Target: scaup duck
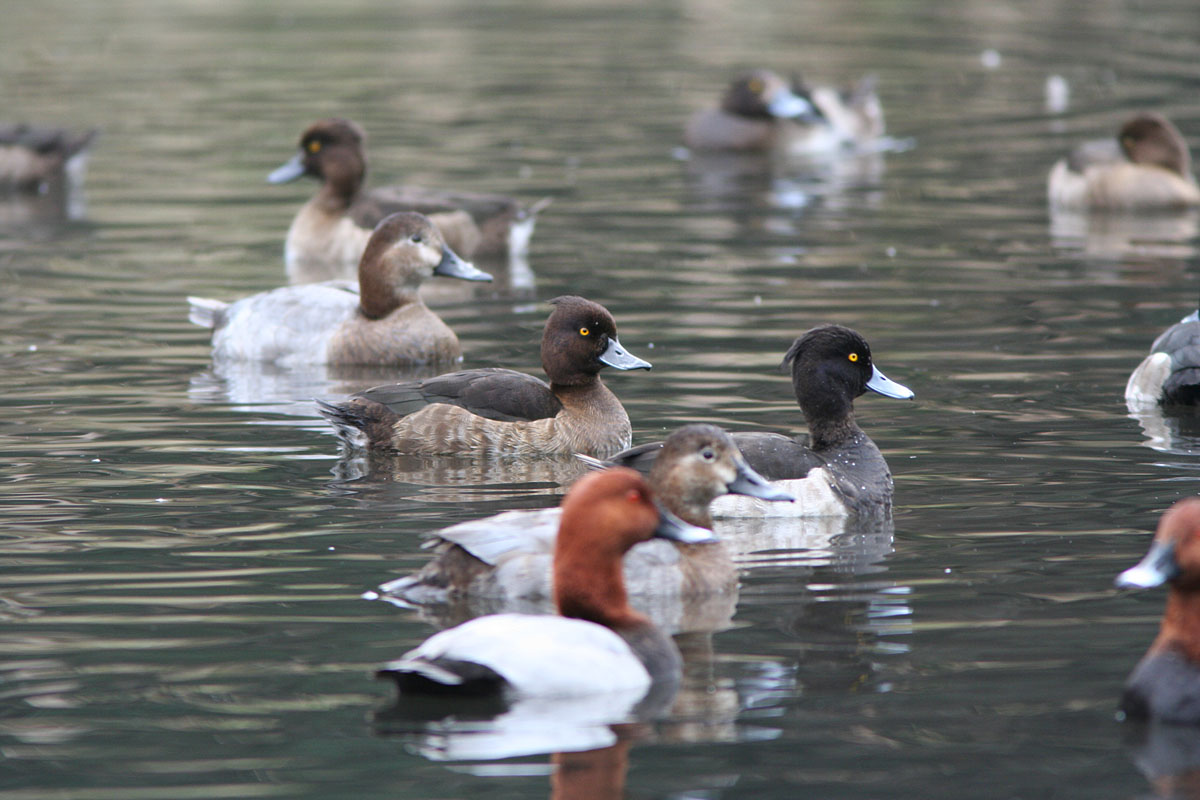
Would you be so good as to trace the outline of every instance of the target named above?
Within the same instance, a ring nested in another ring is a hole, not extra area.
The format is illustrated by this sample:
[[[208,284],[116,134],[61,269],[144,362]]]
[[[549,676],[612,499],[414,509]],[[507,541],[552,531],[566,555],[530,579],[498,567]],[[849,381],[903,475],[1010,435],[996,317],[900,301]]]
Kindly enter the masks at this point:
[[[498,195],[434,190],[411,186],[383,187],[368,191],[363,188],[366,176],[365,133],[359,125],[347,119],[333,118],[316,121],[303,132],[296,156],[269,174],[268,182],[275,184],[291,182],[307,174],[321,182],[317,194],[302,207],[291,224],[285,241],[285,261],[291,282],[308,282],[344,277],[356,266],[373,226],[386,215],[398,211],[416,211],[429,215],[451,248],[465,258],[521,253],[527,246],[539,210],[544,206],[545,200],[526,209],[512,198]]]
[[[318,401],[319,411],[333,424],[343,442],[352,448],[365,447],[413,455],[455,454],[533,456],[579,452],[603,457],[629,445],[632,424],[620,402],[597,375],[607,365],[621,370],[650,369],[650,363],[628,353],[618,340],[615,321],[605,307],[581,297],[563,296],[550,301],[555,307],[544,329],[541,348],[542,365],[551,383],[508,369],[490,368],[467,370],[418,381],[377,387],[359,393],[339,405]]]
[[[892,476],[879,449],[854,421],[853,400],[869,390],[890,398],[912,399],[913,391],[887,378],[873,364],[869,346],[860,333],[839,325],[825,325],[813,329],[796,339],[784,357],[783,365],[791,365],[794,392],[810,428],[808,437],[791,437],[769,432],[736,432],[731,436],[751,468],[797,499],[794,504],[766,503],[754,498],[728,496],[714,499],[712,511],[714,517],[768,516],[839,516],[868,513],[884,513],[890,510],[893,491]],[[607,463],[648,471],[663,444],[649,443],[612,456]]]
[[[468,280],[491,280],[491,276],[459,258],[446,244],[428,218],[410,211],[387,216],[375,229],[360,261],[358,287],[337,281],[279,288],[231,303],[189,296],[191,322],[213,329],[213,354],[215,359],[270,362],[286,367],[304,364],[413,365],[461,360],[461,347],[453,331],[422,302],[418,289],[424,280],[436,274]]]
[[[673,640],[630,606],[622,574],[622,557],[635,545],[656,536],[694,544],[713,540],[711,531],[689,525],[657,507],[643,478],[631,469],[611,469],[584,476],[566,495],[553,560],[554,599],[559,616],[500,614],[480,617],[439,633],[399,659],[383,666],[377,674],[395,679],[401,694],[444,693],[480,695],[499,694],[509,699],[629,692],[634,703],[655,685],[680,681],[682,661]]]
[[[1048,197],[1051,206],[1057,209],[1139,211],[1176,209],[1200,205],[1200,189],[1191,171],[1191,159],[1186,141],[1172,123],[1159,113],[1139,113],[1124,123],[1115,139],[1086,142],[1055,164],[1050,173],[1048,183]]]
[[[1200,312],[1193,312],[1155,338],[1149,354],[1131,374],[1125,389],[1126,402],[1131,411],[1159,405],[1192,406],[1200,404]]]
[[[551,559],[562,514],[562,507],[533,510],[516,510],[448,527],[430,534],[429,546],[436,547],[437,557],[419,571],[386,583],[363,597],[417,604],[443,603],[457,596],[484,596],[508,601],[537,599],[550,597]],[[715,425],[693,424],[678,429],[666,439],[646,479],[657,501],[689,524],[711,529],[714,525],[708,508],[713,499],[726,493],[742,494],[770,501],[791,501],[792,497],[765,480],[747,465],[730,436]],[[666,595],[684,597],[735,589],[738,575],[731,556],[721,541],[692,545],[651,541],[636,545],[624,558],[625,584],[632,595]]]
[[[1200,498],[1190,497],[1177,502],[1161,516],[1151,548],[1139,564],[1121,573],[1116,580],[1116,586],[1124,588],[1149,588],[1170,583],[1166,607],[1158,635],[1125,684],[1119,708],[1125,717],[1188,724],[1200,724]]]
[[[45,184],[61,180],[76,182],[81,178],[87,149],[99,132],[95,129],[75,134],[64,129],[18,123],[14,124],[0,124],[0,188],[24,192],[39,191]]]

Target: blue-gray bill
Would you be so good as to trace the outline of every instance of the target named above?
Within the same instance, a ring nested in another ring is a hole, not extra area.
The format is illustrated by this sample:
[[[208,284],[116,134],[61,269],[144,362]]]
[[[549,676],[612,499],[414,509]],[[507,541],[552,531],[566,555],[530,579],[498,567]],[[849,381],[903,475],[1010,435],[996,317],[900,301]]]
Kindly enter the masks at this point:
[[[1180,574],[1180,568],[1175,558],[1174,547],[1172,543],[1155,541],[1141,561],[1136,565],[1120,573],[1115,580],[1116,587],[1125,588],[1152,588],[1167,582]]]
[[[887,397],[898,399],[912,399],[915,395],[911,389],[888,378],[872,364],[872,375],[866,385],[867,389]]]
[[[444,257],[434,270],[435,275],[455,278],[472,281],[490,281],[494,279],[492,275],[477,268],[472,264],[462,259],[448,247],[443,245],[442,252]]]
[[[598,358],[601,362],[613,368],[622,370],[643,369],[651,369],[651,363],[632,355],[625,350],[616,337],[612,337],[609,341],[607,348]]]

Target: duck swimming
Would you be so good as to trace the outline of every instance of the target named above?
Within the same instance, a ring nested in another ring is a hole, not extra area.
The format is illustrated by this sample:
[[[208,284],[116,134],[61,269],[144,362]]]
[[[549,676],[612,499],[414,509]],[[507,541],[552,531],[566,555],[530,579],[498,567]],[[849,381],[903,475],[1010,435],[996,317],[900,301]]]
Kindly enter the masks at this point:
[[[1149,551],[1139,564],[1121,573],[1116,580],[1116,586],[1124,588],[1148,588],[1170,583],[1167,604],[1158,635],[1125,684],[1119,707],[1126,718],[1152,719],[1181,724],[1200,724],[1200,498],[1190,497],[1177,502],[1162,515]]]
[[[415,211],[429,215],[452,250],[467,258],[521,253],[526,247],[542,202],[526,209],[513,199],[498,195],[433,190],[412,186],[383,187],[371,190],[364,189],[366,173],[365,133],[358,124],[338,117],[313,122],[301,135],[298,154],[268,175],[268,183],[287,183],[307,175],[321,182],[317,194],[300,209],[290,226],[285,243],[285,263],[292,283],[318,281],[346,277],[358,262],[373,227],[386,215],[399,211]]]
[[[330,421],[346,445],[414,455],[495,455],[530,457],[578,452],[602,457],[629,445],[632,428],[621,402],[601,381],[598,374],[606,365],[621,370],[650,369],[650,363],[628,353],[618,340],[615,320],[605,307],[579,296],[563,296],[550,301],[555,307],[544,329],[541,348],[542,365],[551,383],[512,370],[492,368],[466,370],[417,381],[371,388],[335,405],[318,400],[319,412]]]
[[[452,526],[429,535],[438,555],[420,571],[384,584],[366,596],[370,599],[395,599],[414,604],[443,603],[453,597],[468,595],[510,600],[550,597],[551,560],[563,512],[561,508],[517,510]],[[792,496],[774,487],[747,465],[730,436],[718,427],[696,423],[679,428],[664,441],[646,479],[657,501],[688,524],[710,529],[714,526],[708,507],[714,498],[728,493],[741,494],[770,501],[790,501]],[[626,589],[634,595],[666,595],[683,597],[734,590],[738,572],[723,543],[685,544],[652,541],[638,544],[625,556],[624,569]]]
[[[1200,312],[1194,311],[1157,337],[1150,348],[1150,353],[1131,374],[1125,389],[1126,404],[1131,411],[1156,406],[1194,406],[1200,403]]]
[[[790,83],[772,71],[760,69],[739,76],[729,85],[718,107],[699,111],[690,117],[684,132],[685,145],[696,150],[731,150],[735,151],[782,150],[797,154],[817,154],[861,146],[884,135],[883,108],[875,91],[875,80],[869,76],[847,92],[824,86],[811,86],[797,79]]]
[[[875,443],[861,430],[853,418],[853,400],[869,390],[890,398],[912,399],[913,391],[887,378],[873,364],[869,345],[859,333],[838,324],[815,327],[794,341],[782,363],[791,365],[794,392],[809,425],[809,436],[792,438],[773,432],[738,432],[730,434],[751,468],[797,499],[794,504],[765,503],[754,498],[728,496],[715,499],[712,505],[713,517],[772,516],[839,516],[890,511],[894,483],[886,462]],[[615,455],[607,463],[646,471],[657,456],[662,443],[649,443]]]
[[[1133,117],[1124,123],[1115,139],[1085,142],[1053,166],[1048,179],[1048,197],[1052,208],[1073,210],[1147,211],[1177,209],[1200,205],[1200,189],[1191,171],[1191,159],[1186,141],[1172,123],[1160,114],[1145,112]]]
[[[439,232],[425,216],[408,211],[385,218],[374,231],[360,261],[358,287],[338,281],[280,288],[231,303],[189,296],[191,322],[212,329],[214,359],[271,362],[285,367],[308,364],[411,365],[461,360],[461,347],[453,331],[423,303],[417,289],[425,279],[437,274],[471,281],[491,280],[491,276],[463,261],[445,245]]]
[[[82,165],[87,149],[99,132],[95,129],[79,133],[73,133],[61,128],[35,126],[24,123],[0,124],[0,190],[14,190],[20,192],[37,192],[44,184],[64,180],[78,182],[82,172]]]
[[[656,536],[694,544],[713,540],[712,532],[691,526],[657,507],[643,478],[631,469],[612,469],[586,475],[572,487],[564,500],[553,562],[554,599],[559,616],[502,614],[480,617],[439,633],[399,659],[383,666],[377,674],[395,679],[401,694],[440,693],[481,695],[498,693],[508,698],[567,696],[625,692],[634,700],[646,694],[654,684],[677,683],[681,676],[681,657],[672,639],[629,606],[621,568],[622,556],[635,545]]]

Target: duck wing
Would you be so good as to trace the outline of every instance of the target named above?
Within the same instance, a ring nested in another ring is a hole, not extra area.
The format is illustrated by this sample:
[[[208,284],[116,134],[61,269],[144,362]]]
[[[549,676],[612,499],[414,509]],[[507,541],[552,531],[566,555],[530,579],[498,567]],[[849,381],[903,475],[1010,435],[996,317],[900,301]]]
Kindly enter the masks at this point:
[[[1074,148],[1067,158],[1068,168],[1073,172],[1081,174],[1088,168],[1093,166],[1116,163],[1127,160],[1122,152],[1116,139],[1106,139],[1089,141],[1083,143]]]
[[[354,202],[349,211],[350,218],[357,224],[364,227],[373,227],[387,215],[401,211],[414,211],[427,215],[452,212],[461,210],[467,212],[478,225],[495,218],[506,217],[516,219],[524,216],[524,210],[517,201],[512,198],[500,195],[437,190],[411,186],[389,186],[371,190]]]
[[[562,404],[544,381],[526,374],[502,368],[485,368],[450,373],[418,381],[375,387],[355,396],[381,403],[400,416],[406,416],[432,404],[449,404],[459,406],[479,416],[499,421],[519,422],[555,417],[562,409]]]
[[[811,469],[825,465],[825,460],[810,448],[807,435],[794,438],[775,433],[760,432],[742,432],[731,434],[748,465],[769,481],[804,478]]]

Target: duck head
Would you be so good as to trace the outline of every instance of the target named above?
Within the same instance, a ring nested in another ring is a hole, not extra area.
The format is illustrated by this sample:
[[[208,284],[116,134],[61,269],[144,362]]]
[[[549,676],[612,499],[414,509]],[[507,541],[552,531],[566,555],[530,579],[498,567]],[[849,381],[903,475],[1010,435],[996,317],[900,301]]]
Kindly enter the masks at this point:
[[[1132,163],[1157,166],[1186,178],[1191,176],[1190,154],[1185,140],[1175,126],[1162,115],[1148,112],[1139,114],[1124,123],[1118,135],[1119,144],[1123,153]]]
[[[267,181],[273,184],[287,183],[307,175],[333,187],[340,193],[349,196],[360,190],[366,176],[365,133],[361,127],[352,121],[340,118],[330,118],[316,121],[304,131],[300,139],[298,152],[287,162],[269,174]]]
[[[794,91],[784,79],[775,73],[767,70],[756,70],[738,77],[732,82],[722,98],[721,109],[727,113],[742,117],[761,119],[790,119],[809,122],[821,119],[821,114],[807,97]]]
[[[543,368],[553,384],[560,386],[585,385],[593,381],[600,370],[607,365],[620,370],[651,369],[650,363],[627,352],[618,340],[615,320],[603,306],[578,296],[562,296],[549,301],[555,308],[544,328],[541,350]]]
[[[657,537],[688,543],[702,543],[716,541],[711,531],[688,524],[656,503],[645,480],[633,469],[615,467],[586,475],[573,485],[563,501],[560,525],[554,553],[554,595],[560,614],[592,621],[617,629],[646,624],[646,619],[628,607],[621,562],[625,553],[636,544]]]
[[[1116,586],[1123,588],[1150,588],[1170,582],[1175,588],[1200,589],[1200,497],[1191,497],[1179,501],[1164,513],[1158,524],[1154,540],[1146,556],[1136,565],[1122,572],[1116,579]]]
[[[475,281],[490,281],[493,277],[460,258],[447,246],[438,230],[426,216],[415,212],[399,212],[383,219],[372,233],[359,263],[360,304],[364,315],[371,319],[381,318],[400,306],[415,299],[420,285],[430,277],[437,275]]]
[[[910,389],[889,379],[873,365],[869,344],[853,329],[838,325],[826,325],[812,329],[796,340],[786,353],[783,364],[791,366],[794,390],[799,404],[816,435],[823,423],[840,424],[852,416],[854,399],[869,390],[887,397],[911,400],[915,395]]]
[[[648,482],[655,487],[661,502],[667,502],[680,517],[691,524],[711,528],[713,523],[708,507],[714,499],[725,494],[742,494],[767,500],[794,501],[793,496],[774,486],[748,465],[730,435],[716,426],[705,424],[691,424],[676,430],[664,442],[651,468]]]

